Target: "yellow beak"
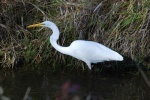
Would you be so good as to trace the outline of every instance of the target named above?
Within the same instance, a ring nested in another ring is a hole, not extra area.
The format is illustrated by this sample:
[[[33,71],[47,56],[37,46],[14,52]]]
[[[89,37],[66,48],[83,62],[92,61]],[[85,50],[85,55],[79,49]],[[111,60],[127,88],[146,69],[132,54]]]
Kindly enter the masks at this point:
[[[31,28],[38,27],[42,26],[42,23],[37,23],[39,24],[35,24],[27,26],[27,28]]]

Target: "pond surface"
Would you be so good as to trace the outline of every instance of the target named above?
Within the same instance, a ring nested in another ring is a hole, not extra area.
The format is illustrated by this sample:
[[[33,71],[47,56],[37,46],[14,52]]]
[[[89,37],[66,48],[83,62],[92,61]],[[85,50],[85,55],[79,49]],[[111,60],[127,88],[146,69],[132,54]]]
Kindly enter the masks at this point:
[[[94,84],[91,88],[91,79],[90,77],[91,75],[88,70],[82,71],[74,70],[72,69],[71,71],[65,70],[62,72],[49,71],[47,70],[39,73],[34,71],[19,71],[17,70],[5,73],[1,71],[0,80],[0,86],[2,86],[4,90],[4,95],[8,97],[12,100],[23,100],[23,99],[28,88],[28,99],[26,100],[90,100],[89,98],[91,97],[94,99],[90,99],[93,100],[150,100],[150,89],[146,84],[142,78],[138,73],[131,74],[131,73],[122,74],[114,73],[102,72],[95,73]]]

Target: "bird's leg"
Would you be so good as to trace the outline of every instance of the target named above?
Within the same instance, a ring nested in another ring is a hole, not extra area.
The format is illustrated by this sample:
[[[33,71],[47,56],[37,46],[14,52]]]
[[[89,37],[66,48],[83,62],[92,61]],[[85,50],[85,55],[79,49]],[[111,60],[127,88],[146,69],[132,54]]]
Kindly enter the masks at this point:
[[[91,80],[90,78],[91,84],[91,88],[90,86],[91,92],[92,92],[94,88],[95,84],[94,86],[95,81],[95,77],[94,73],[95,75],[94,71],[95,73],[93,66],[91,66],[90,75]]]

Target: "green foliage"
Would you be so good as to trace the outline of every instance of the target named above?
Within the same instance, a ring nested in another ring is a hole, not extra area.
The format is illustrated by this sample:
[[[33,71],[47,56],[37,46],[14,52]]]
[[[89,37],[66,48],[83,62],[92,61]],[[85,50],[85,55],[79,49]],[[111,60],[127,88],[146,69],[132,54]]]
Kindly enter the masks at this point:
[[[34,29],[27,29],[26,26],[35,23],[41,22],[47,20],[51,20],[57,24],[60,30],[61,34],[60,38],[58,43],[63,46],[69,46],[71,42],[77,39],[82,39],[96,41],[101,43],[119,52],[123,55],[136,60],[143,62],[145,57],[149,56],[149,51],[150,47],[149,40],[149,28],[150,23],[149,16],[150,7],[149,9],[150,1],[148,0],[143,0],[135,1],[137,0],[121,1],[120,0],[114,1],[104,1],[100,7],[96,6],[100,3],[97,0],[89,3],[87,0],[84,0],[84,2],[78,1],[74,1],[74,2],[70,0],[66,1],[59,0],[41,1],[27,0],[29,1],[19,1],[15,0],[15,2],[7,2],[6,5],[2,5],[1,8],[2,8],[0,18],[0,28],[2,36],[0,46],[1,66],[13,67],[17,60],[18,59],[24,59],[23,62],[24,65],[28,65],[51,64],[54,69],[64,64],[68,67],[73,66],[73,68],[77,66],[83,66],[83,63],[74,63],[78,61],[71,57],[65,56],[59,53],[53,49],[49,42],[49,36],[52,32],[48,29],[42,29],[38,28]],[[13,57],[10,57],[9,53],[12,53]]]

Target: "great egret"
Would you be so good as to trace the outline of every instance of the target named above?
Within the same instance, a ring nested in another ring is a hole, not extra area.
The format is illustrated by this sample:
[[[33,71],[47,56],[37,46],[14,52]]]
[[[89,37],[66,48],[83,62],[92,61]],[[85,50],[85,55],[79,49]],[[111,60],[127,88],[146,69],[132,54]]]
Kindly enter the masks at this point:
[[[118,53],[99,43],[91,41],[80,40],[76,40],[72,42],[70,46],[66,47],[63,47],[57,44],[57,41],[59,38],[60,33],[58,27],[53,22],[49,21],[44,21],[44,22],[37,24],[29,25],[28,28],[37,27],[42,26],[47,27],[51,29],[53,33],[52,34],[50,37],[50,42],[53,47],[58,51],[64,54],[69,55],[83,61],[88,65],[89,69],[91,69],[91,63],[96,63],[106,61],[122,61],[123,59],[123,57]]]

